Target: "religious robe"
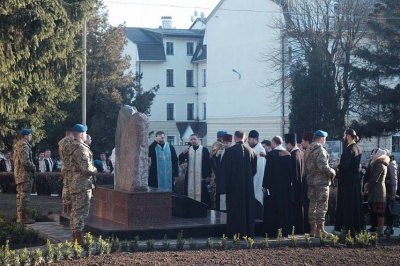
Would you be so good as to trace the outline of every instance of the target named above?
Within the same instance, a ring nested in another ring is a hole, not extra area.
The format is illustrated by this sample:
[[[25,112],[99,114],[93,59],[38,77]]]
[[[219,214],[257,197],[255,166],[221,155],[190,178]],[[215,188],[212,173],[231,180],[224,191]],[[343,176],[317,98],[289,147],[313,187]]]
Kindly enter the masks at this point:
[[[220,176],[223,181],[225,186],[221,186],[217,187],[217,193],[226,194],[227,220],[227,235],[230,239],[236,234],[240,234],[240,237],[244,236],[253,237],[255,230],[255,207],[254,202],[255,200],[253,178],[257,170],[257,157],[254,151],[241,141],[231,147],[226,149],[222,159]]]
[[[292,187],[291,196],[291,204],[292,226],[295,226],[295,233],[299,234],[310,233],[310,227],[308,219],[308,203],[306,182],[304,168],[304,153],[296,147],[291,151],[291,189]]]
[[[209,153],[208,149],[200,145],[195,147],[191,146],[188,153],[181,153],[179,156],[179,163],[187,162],[188,165],[185,177],[185,195],[191,198],[202,202],[207,204],[210,209],[210,197],[207,186],[206,177],[211,178],[212,173],[210,153]]]
[[[155,140],[149,147],[149,156],[151,159],[151,164],[149,168],[148,186],[158,188],[159,186],[159,179],[164,179],[164,176],[159,175],[157,159],[156,146],[158,146],[162,151],[165,147],[166,143],[162,144],[164,145],[159,145]],[[173,190],[173,182],[174,182],[173,178],[179,176],[178,162],[178,158],[176,154],[176,152],[173,146],[169,144],[168,143],[169,147],[170,154],[171,155],[167,156],[170,160],[171,169],[172,173],[172,181],[171,179],[172,188]]]
[[[264,201],[263,196],[262,185],[264,176],[265,166],[266,161],[264,157],[260,156],[260,152],[266,153],[265,152],[265,148],[259,143],[258,142],[256,146],[252,148],[255,153],[257,157],[257,170],[255,174],[253,179],[255,195],[255,218],[261,220],[263,219],[263,207]]]
[[[263,225],[264,233],[267,233],[269,237],[276,237],[279,228],[282,228],[282,235],[286,236],[290,234],[292,229],[290,226],[290,208],[291,186],[291,156],[289,152],[285,150],[280,145],[267,154],[264,176],[263,187],[266,189],[264,201],[264,212]]]
[[[341,231],[342,229],[351,230],[354,232],[361,232],[364,227],[364,220],[362,200],[361,189],[361,181],[359,171],[359,167],[362,154],[361,150],[357,144],[353,142],[348,145],[344,150],[341,156],[338,168],[338,182],[337,203],[335,221],[335,231]]]

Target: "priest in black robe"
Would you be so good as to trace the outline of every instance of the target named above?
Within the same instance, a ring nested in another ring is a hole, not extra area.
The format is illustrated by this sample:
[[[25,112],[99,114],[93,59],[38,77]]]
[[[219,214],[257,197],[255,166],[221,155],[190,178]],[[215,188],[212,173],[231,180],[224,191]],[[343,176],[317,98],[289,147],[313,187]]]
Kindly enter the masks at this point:
[[[340,162],[338,166],[338,183],[337,202],[335,222],[335,231],[341,231],[342,229],[351,230],[352,234],[361,232],[364,228],[364,220],[361,190],[361,182],[359,170],[362,152],[358,145],[356,143],[359,139],[354,130],[349,128],[344,133],[343,139],[344,141],[345,147],[340,159]]]
[[[291,225],[295,227],[295,233],[298,234],[310,233],[310,227],[308,219],[308,204],[306,191],[303,189],[306,185],[304,169],[304,153],[298,148],[297,143],[297,133],[290,133],[285,135],[285,139],[286,149],[291,155]]]
[[[208,205],[208,208],[211,208],[211,203],[210,199],[212,191],[211,180],[212,171],[210,154],[207,148],[199,144],[199,138],[197,134],[192,134],[190,137],[191,146],[184,150],[179,156],[179,163],[187,163],[187,169],[185,177],[185,195],[195,200],[200,201]]]
[[[264,214],[263,225],[264,233],[267,233],[269,237],[277,237],[278,229],[282,228],[282,236],[287,236],[291,233],[290,214],[291,182],[291,154],[282,147],[283,139],[279,136],[275,136],[271,142],[273,150],[267,154],[263,183],[264,201]]]
[[[243,131],[236,131],[234,135],[234,140],[236,144],[231,147],[226,149],[221,164],[221,171],[220,176],[225,185],[217,186],[217,193],[226,194],[227,220],[227,236],[231,238],[236,234],[240,234],[240,237],[246,236],[250,237],[254,237],[255,227],[255,210],[254,199],[255,201],[253,178],[257,170],[257,156],[251,147],[244,144],[244,138],[245,136]]]
[[[155,140],[149,147],[149,156],[151,160],[151,164],[149,168],[148,186],[156,188],[159,188],[159,179],[164,178],[164,176],[159,176],[168,174],[168,180],[170,178],[172,179],[167,181],[172,184],[172,191],[174,184],[174,179],[179,176],[178,159],[176,152],[174,147],[168,143],[165,143],[165,135],[163,131],[157,131],[156,134]],[[157,160],[157,154],[156,149],[158,149],[162,152],[169,152],[163,157],[169,158],[170,162],[169,162],[164,166],[168,165],[169,168],[168,171],[163,171],[159,173]],[[165,150],[167,144],[169,146],[168,150]],[[172,178],[169,176],[172,175]]]

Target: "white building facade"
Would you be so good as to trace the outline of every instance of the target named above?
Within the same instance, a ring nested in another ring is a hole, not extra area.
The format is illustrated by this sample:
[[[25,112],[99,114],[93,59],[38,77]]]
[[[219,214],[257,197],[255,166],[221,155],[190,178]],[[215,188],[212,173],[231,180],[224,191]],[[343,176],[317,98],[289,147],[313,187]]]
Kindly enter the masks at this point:
[[[206,20],[197,19],[190,29],[171,29],[171,17],[163,17],[163,27],[158,29],[126,28],[127,42],[125,53],[131,55],[131,68],[133,72],[143,73],[142,86],[145,90],[159,84],[160,88],[151,107],[150,124],[150,131],[163,130],[169,142],[176,145],[187,143],[191,133],[198,133],[204,145],[211,145],[215,140],[217,131],[226,130],[230,133],[241,129],[247,132],[254,129],[260,132],[260,139],[270,139],[287,131],[287,117],[288,111],[282,100],[282,88],[280,82],[273,83],[281,78],[281,70],[277,62],[269,61],[267,57],[280,52],[281,38],[280,31],[275,24],[281,20],[281,9],[279,5],[269,0],[222,0]]]

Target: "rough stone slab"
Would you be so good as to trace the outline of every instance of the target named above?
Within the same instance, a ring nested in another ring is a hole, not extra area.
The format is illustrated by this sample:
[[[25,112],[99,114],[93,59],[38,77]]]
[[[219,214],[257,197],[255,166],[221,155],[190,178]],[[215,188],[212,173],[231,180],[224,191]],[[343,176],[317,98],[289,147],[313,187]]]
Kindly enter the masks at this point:
[[[117,127],[115,137],[115,152],[116,158],[114,174],[115,174],[114,185],[115,189],[132,192],[137,191],[147,191],[148,187],[148,173],[149,169],[148,146],[148,135],[149,129],[148,122],[148,118],[145,114],[137,112],[136,108],[126,105],[120,109],[117,123]]]

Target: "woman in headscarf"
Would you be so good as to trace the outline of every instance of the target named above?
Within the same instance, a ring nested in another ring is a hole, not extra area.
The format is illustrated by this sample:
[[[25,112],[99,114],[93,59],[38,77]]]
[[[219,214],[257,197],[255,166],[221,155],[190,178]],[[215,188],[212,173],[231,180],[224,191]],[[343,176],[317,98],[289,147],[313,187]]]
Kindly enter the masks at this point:
[[[378,226],[377,230],[377,234],[382,237],[385,217],[386,193],[385,181],[387,173],[387,170],[390,160],[385,150],[379,148],[372,156],[371,167],[368,190],[369,196],[368,200],[370,204],[371,208],[371,212],[375,218],[376,217]]]

